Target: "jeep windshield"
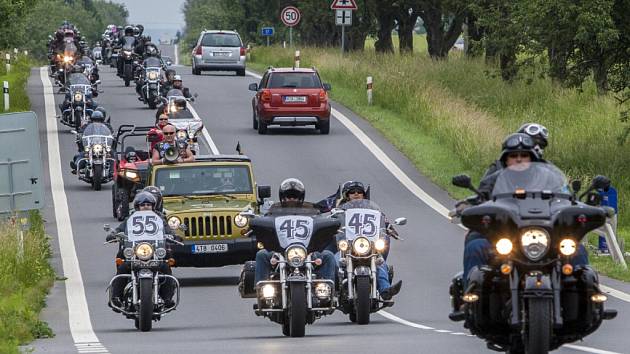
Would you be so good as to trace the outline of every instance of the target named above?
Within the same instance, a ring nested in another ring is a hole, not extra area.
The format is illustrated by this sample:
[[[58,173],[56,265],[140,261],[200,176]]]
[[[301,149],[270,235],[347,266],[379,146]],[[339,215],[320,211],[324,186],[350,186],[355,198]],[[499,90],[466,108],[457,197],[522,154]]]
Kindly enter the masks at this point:
[[[167,168],[161,168],[156,173],[154,184],[162,191],[164,197],[175,196],[196,196],[213,195],[222,196],[228,194],[253,194],[253,188],[251,182],[250,170],[248,166],[228,165],[210,165],[182,166],[172,165]]]

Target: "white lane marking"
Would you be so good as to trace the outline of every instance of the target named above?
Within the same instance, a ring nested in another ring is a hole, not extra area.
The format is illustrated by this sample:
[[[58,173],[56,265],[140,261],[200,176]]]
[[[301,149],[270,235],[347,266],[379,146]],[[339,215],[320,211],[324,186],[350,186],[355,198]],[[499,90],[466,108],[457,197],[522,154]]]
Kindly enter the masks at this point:
[[[178,46],[176,43],[174,46],[174,65],[177,66],[179,65],[179,61]]]
[[[610,295],[619,299],[626,302],[630,302],[630,295],[626,293],[609,287],[602,284],[600,284],[600,289],[609,295]]]
[[[72,227],[62,173],[57,123],[53,90],[46,67],[40,67],[40,75],[44,90],[45,118],[47,133],[49,168],[58,240],[61,254],[64,276],[68,279],[64,281],[68,307],[69,327],[75,344],[88,343],[99,343],[99,340],[93,330],[91,322],[80,269],[74,242]]]
[[[405,320],[401,318],[383,310],[376,312],[378,314],[393,321],[400,323],[404,325],[420,329],[427,330],[435,330],[435,328],[415,323]]]
[[[209,134],[205,126],[205,124],[202,129],[202,134],[206,140],[207,143],[210,148],[210,149],[214,155],[218,155],[219,151],[216,145]],[[191,104],[186,105],[190,110],[193,115],[197,120],[201,120],[201,119],[194,108]]]
[[[562,346],[564,347],[580,351],[592,353],[597,354],[621,354],[621,353],[610,351],[603,350],[595,348],[570,344],[566,344]]]

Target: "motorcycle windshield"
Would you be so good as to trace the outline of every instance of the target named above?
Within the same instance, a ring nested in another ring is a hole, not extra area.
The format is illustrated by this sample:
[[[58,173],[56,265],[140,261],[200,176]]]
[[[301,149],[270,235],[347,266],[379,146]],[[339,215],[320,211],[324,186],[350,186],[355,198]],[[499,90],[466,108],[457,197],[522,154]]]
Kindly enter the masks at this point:
[[[162,64],[160,59],[155,57],[149,57],[145,59],[144,62],[145,67],[157,67],[157,68],[161,67],[161,63]]]
[[[360,200],[353,200],[343,204],[339,208],[346,210],[345,214],[340,218],[345,231],[345,239],[352,240],[360,236],[366,237],[372,241],[378,239],[381,230],[385,229],[385,219],[377,204],[370,200],[364,199]]]
[[[111,146],[113,142],[113,137],[111,132],[105,124],[101,123],[89,123],[84,129],[82,135],[82,141],[84,146],[90,146],[96,144],[101,144]]]
[[[80,85],[89,85],[91,84],[88,78],[82,73],[73,73],[69,75],[68,80],[71,86]]]
[[[181,90],[177,89],[170,89],[167,93],[166,97],[167,96],[170,100],[171,96],[173,98],[185,98],[183,93]]]
[[[523,190],[526,192],[537,192],[548,191],[555,194],[559,194],[570,195],[567,179],[563,172],[553,165],[549,163],[533,162],[527,162],[510,166],[500,171],[493,190],[492,195],[512,194],[519,190]]]

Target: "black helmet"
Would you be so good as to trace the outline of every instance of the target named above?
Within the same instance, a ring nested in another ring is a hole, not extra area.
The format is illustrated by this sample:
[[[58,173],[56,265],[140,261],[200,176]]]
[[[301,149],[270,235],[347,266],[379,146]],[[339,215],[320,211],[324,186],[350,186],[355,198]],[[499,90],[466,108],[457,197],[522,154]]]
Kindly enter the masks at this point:
[[[532,161],[536,161],[540,160],[540,157],[535,149],[536,143],[530,135],[522,133],[515,133],[508,136],[504,141],[502,145],[502,152],[500,158],[501,163],[505,166],[506,159],[509,154],[515,152],[526,152],[530,154]]]
[[[141,191],[143,192],[147,192],[151,194],[152,194],[156,201],[155,205],[154,210],[162,212],[163,206],[162,198],[162,194],[159,188],[155,186],[147,186]]]
[[[358,181],[348,181],[343,184],[342,189],[342,196],[344,199],[348,199],[348,196],[349,192],[360,191],[364,196],[366,195],[366,191],[365,187],[363,183]]]
[[[143,191],[136,195],[133,202],[134,208],[135,210],[139,210],[141,204],[148,203],[152,204],[153,205],[153,209],[155,209],[156,203],[156,199],[151,193]]]
[[[295,178],[288,178],[281,182],[279,190],[279,197],[280,201],[284,206],[284,199],[289,198],[294,198],[298,199],[298,204],[302,204],[304,200],[305,196],[305,188],[303,183],[299,180]]]
[[[158,54],[158,50],[156,46],[151,42],[149,42],[145,44],[145,53],[151,56],[157,56]]]
[[[103,108],[105,107],[99,106],[95,109],[95,113],[97,111],[102,113],[105,118],[107,115],[107,111]]]
[[[546,148],[548,144],[549,131],[546,127],[540,124],[536,123],[526,123],[521,126],[517,132],[518,133],[524,133],[529,135],[533,138],[535,143],[539,146],[539,153],[542,153],[542,150]]]
[[[142,34],[144,30],[144,26],[141,24],[139,24],[135,27],[138,29],[139,33],[139,35],[143,35]]]
[[[134,26],[133,29],[133,35],[135,36],[139,36],[141,32],[140,33],[140,29],[136,26]]]
[[[128,25],[124,29],[124,35],[127,36],[132,36],[134,33],[134,29],[133,27]]]
[[[105,117],[102,112],[96,110],[91,114],[90,119],[90,121],[93,122],[104,122],[105,118]]]

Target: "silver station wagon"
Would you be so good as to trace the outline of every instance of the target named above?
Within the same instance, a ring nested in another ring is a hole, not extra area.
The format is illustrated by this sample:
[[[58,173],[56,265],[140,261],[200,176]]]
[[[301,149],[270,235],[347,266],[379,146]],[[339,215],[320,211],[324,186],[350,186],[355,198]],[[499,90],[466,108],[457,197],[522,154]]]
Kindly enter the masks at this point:
[[[192,52],[192,75],[200,75],[202,71],[236,71],[237,76],[245,76],[246,62],[246,50],[238,33],[234,31],[210,30],[206,30],[201,33],[197,42]]]

